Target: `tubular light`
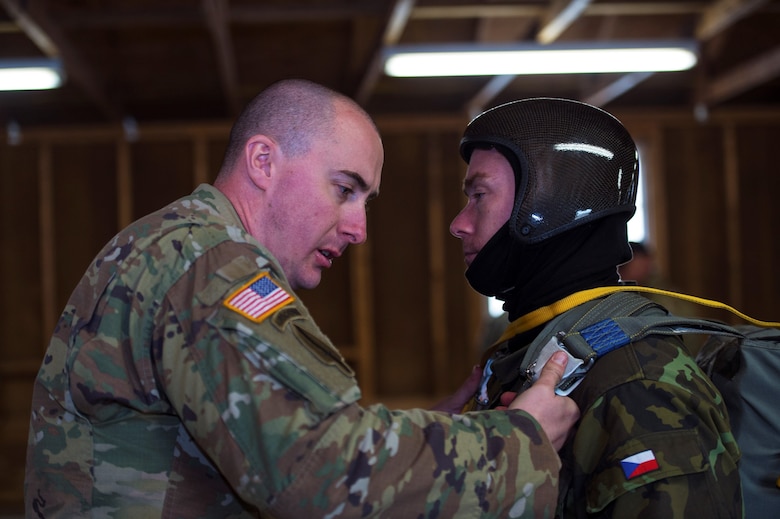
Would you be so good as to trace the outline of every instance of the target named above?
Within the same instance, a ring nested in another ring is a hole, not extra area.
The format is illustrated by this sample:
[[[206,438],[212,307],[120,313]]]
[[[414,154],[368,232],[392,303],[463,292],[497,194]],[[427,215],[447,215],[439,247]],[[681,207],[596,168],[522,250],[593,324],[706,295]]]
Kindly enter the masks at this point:
[[[473,45],[467,46],[399,46],[388,49],[385,58],[385,73],[390,76],[401,77],[470,76],[503,75],[606,73],[655,72],[688,70],[697,63],[696,47],[693,42],[639,43],[610,42],[601,44],[568,44],[496,46]]]
[[[0,60],[0,91],[37,90],[53,89],[59,87],[62,83],[62,69],[59,61],[50,59],[41,59],[37,60]]]

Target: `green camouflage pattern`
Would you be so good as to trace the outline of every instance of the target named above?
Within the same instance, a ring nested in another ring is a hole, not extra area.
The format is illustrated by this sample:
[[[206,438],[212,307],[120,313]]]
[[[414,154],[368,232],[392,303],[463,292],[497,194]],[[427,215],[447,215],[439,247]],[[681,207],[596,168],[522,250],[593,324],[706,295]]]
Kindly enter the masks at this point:
[[[27,517],[172,518],[314,517],[331,518],[362,517],[432,518],[437,517],[552,517],[557,497],[560,459],[536,421],[524,412],[485,411],[454,415],[422,410],[392,411],[380,405],[362,408],[354,374],[334,346],[320,331],[267,250],[246,233],[228,200],[211,186],[202,185],[191,195],[141,219],[117,235],[96,257],[72,295],[59,320],[35,382],[25,484]],[[293,299],[262,319],[249,318],[222,303],[264,271]]]
[[[599,358],[581,383],[570,395],[582,412],[574,433],[561,450],[562,467],[559,486],[560,492],[556,516],[561,519],[586,518],[743,518],[742,496],[738,468],[740,452],[730,428],[728,414],[721,395],[701,370],[678,337],[650,336],[646,339],[626,345]],[[648,450],[652,450],[659,468],[628,479],[621,466],[621,460]],[[519,370],[503,365],[498,372],[515,374],[499,381],[495,375],[488,385],[488,395],[493,403],[502,392],[522,387],[525,377],[519,377]],[[497,362],[522,361],[528,345],[519,346],[511,338],[492,353]]]

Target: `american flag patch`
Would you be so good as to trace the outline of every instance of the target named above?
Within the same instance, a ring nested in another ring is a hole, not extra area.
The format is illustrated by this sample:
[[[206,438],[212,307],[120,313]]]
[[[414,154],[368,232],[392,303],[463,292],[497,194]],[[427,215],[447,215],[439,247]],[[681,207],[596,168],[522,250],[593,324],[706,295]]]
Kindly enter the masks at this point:
[[[621,461],[621,466],[627,479],[631,479],[651,471],[659,469],[659,466],[655,456],[652,450],[646,450],[626,458]]]
[[[264,272],[255,277],[248,283],[240,288],[225,300],[224,305],[233,310],[256,322],[260,322],[268,315],[278,309],[294,301],[292,296],[272,280],[268,273]]]

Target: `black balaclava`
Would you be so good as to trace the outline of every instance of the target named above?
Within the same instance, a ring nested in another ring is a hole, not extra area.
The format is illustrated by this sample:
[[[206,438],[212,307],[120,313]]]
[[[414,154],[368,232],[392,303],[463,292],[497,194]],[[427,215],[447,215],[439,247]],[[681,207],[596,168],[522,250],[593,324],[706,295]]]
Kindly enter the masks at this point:
[[[613,215],[572,229],[535,244],[523,245],[512,239],[508,229],[508,223],[501,227],[476,256],[466,272],[466,278],[474,289],[485,295],[494,296],[505,302],[504,307],[512,320],[578,291],[601,286],[616,285],[619,280],[616,266],[632,259],[626,232],[626,223],[624,215]]]
[[[511,216],[476,256],[466,273],[468,281],[477,292],[503,300],[511,320],[583,289],[616,284],[619,279],[616,266],[632,258],[627,238],[626,223],[634,213],[638,170],[637,152],[633,140],[619,121],[603,110],[580,102],[562,99],[536,98],[506,103],[480,114],[467,127],[460,145],[461,154],[468,163],[474,148],[496,148],[509,162],[515,174],[515,200]]]

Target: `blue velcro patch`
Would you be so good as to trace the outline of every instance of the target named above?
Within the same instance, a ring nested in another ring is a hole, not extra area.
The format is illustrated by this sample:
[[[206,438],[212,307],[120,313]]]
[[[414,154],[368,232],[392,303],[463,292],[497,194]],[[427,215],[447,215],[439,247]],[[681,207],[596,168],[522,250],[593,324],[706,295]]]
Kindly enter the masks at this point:
[[[582,330],[580,334],[599,357],[624,345],[630,343],[630,338],[618,325],[613,319],[605,319]]]

